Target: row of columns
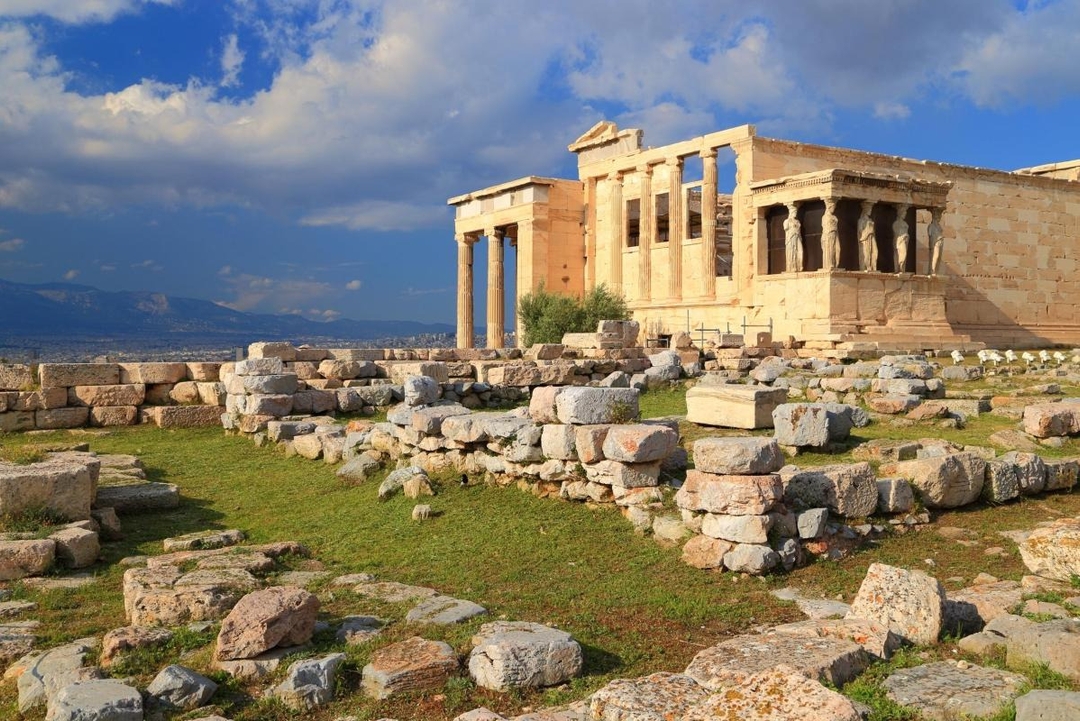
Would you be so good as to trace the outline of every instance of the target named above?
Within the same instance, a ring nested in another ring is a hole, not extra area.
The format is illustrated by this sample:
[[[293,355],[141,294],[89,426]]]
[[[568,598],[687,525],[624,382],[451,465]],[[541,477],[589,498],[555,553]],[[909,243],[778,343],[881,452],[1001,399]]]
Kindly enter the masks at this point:
[[[718,192],[717,151],[714,147],[700,152],[703,168],[701,201],[702,243],[701,249],[702,279],[700,293],[701,297],[713,297],[715,293],[716,259],[717,196]],[[684,293],[682,240],[684,239],[686,219],[683,212],[683,159],[676,157],[667,160],[669,183],[668,197],[669,229],[669,277],[668,298],[681,299]],[[639,261],[639,295],[641,300],[650,300],[652,293],[651,253],[655,215],[655,199],[652,192],[653,165],[645,165],[636,169],[641,175],[641,195]],[[609,187],[610,226],[609,243],[610,286],[617,291],[622,291],[625,228],[623,186],[622,179],[626,171],[614,171],[607,176]]]
[[[486,341],[487,348],[502,348],[505,344],[505,256],[504,240],[507,235],[505,228],[489,227],[482,232],[488,240]],[[456,235],[457,251],[457,348],[473,348],[475,329],[473,304],[474,282],[473,264],[474,254],[474,244],[479,241],[479,233],[466,233]],[[523,249],[531,252],[533,225],[532,220],[522,220],[512,224],[518,230],[509,243],[519,245],[519,252]],[[521,317],[517,314],[515,330],[520,343],[522,328]],[[520,276],[515,279],[519,293],[528,291]]]

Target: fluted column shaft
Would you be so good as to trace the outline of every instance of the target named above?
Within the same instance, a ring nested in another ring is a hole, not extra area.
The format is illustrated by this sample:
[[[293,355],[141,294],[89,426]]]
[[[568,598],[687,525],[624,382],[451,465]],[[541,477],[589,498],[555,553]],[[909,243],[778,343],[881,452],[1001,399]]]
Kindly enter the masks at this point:
[[[583,226],[585,234],[585,288],[589,289],[594,287],[596,283],[596,217],[597,182],[596,178],[590,177],[585,182],[585,200],[586,206]]]
[[[472,241],[462,234],[455,238],[457,246],[457,333],[456,344],[458,348],[472,348],[474,343],[473,284],[473,252]]]
[[[485,231],[489,243],[488,270],[487,317],[487,347],[492,348],[503,348],[505,331],[504,286],[504,263],[503,230],[493,228]]]
[[[646,166],[638,169],[641,173],[640,223],[639,272],[639,299],[648,301],[651,297],[651,253],[655,231],[655,205],[652,193],[652,166]]]
[[[668,294],[671,299],[681,299],[682,291],[682,243],[685,233],[684,222],[682,188],[683,168],[681,158],[676,158],[668,162],[669,179],[668,210],[669,282]]]
[[[701,199],[702,234],[702,296],[713,297],[715,293],[716,281],[716,226],[717,186],[717,151],[713,147],[700,153],[703,163],[703,175]]]
[[[533,236],[534,226],[532,220],[521,220],[517,224],[516,246],[517,250],[516,285],[516,297],[519,298],[524,294],[532,292],[535,288],[529,287],[524,278],[522,258],[530,256],[533,251]],[[524,336],[523,320],[519,308],[515,306],[515,345],[523,348]]]
[[[622,265],[624,233],[622,179],[620,173],[612,173],[606,177],[610,185],[610,226],[609,230],[610,258],[610,289],[617,293],[622,291]]]

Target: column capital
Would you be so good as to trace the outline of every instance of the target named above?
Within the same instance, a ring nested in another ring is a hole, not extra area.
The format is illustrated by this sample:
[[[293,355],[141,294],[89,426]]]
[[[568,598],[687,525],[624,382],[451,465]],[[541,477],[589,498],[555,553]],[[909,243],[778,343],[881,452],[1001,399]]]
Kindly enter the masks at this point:
[[[621,181],[625,171],[618,170],[614,170],[607,174],[606,179],[610,181]]]
[[[646,175],[647,176],[651,176],[653,172],[654,166],[647,163],[643,165],[637,167],[637,171]]]
[[[683,165],[683,158],[676,156],[665,160],[665,165],[669,167],[676,168],[681,168]]]
[[[717,148],[705,148],[700,151],[699,155],[703,159],[716,159],[718,154]]]
[[[505,235],[505,230],[497,227],[493,227],[485,229],[484,234],[488,238],[490,242],[494,242],[496,239],[501,241]]]

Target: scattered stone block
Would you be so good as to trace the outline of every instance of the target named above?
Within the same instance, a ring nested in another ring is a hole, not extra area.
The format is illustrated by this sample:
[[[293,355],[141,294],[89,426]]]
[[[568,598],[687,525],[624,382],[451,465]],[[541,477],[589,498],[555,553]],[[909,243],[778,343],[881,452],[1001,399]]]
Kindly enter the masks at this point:
[[[863,717],[852,701],[803,674],[785,662],[749,677],[743,686],[724,688],[688,711],[681,721],[712,721],[725,717],[747,721],[786,721],[790,719],[816,719],[832,721],[859,721]]]
[[[781,560],[778,554],[768,546],[755,544],[739,543],[724,555],[724,567],[736,573],[746,573],[752,575],[761,575],[776,567]]]
[[[986,624],[1001,616],[1008,615],[1023,599],[1024,591],[1019,583],[1014,581],[995,581],[978,583],[955,592],[948,593],[943,610],[943,628],[948,633],[955,633],[966,636],[981,631]]]
[[[272,587],[250,593],[239,600],[223,621],[218,636],[215,656],[219,661],[253,657],[277,647],[297,646],[308,642],[312,636],[319,607],[318,598],[305,590],[293,587]]]
[[[56,552],[56,546],[55,541],[47,539],[39,540],[22,540],[0,541],[0,581],[10,581],[43,574],[51,568],[55,560]]]
[[[709,692],[687,675],[661,672],[644,677],[632,679],[615,679],[593,694],[589,701],[589,718],[604,721],[628,721],[632,719],[646,721],[664,721],[668,719],[684,719],[689,712],[708,698]]]
[[[784,456],[775,438],[747,437],[717,437],[697,440],[693,446],[694,465],[698,471],[722,475],[758,475],[774,473],[784,466]]]
[[[100,662],[103,667],[109,666],[123,654],[135,650],[163,645],[172,639],[173,634],[170,630],[158,627],[138,626],[128,626],[111,630],[103,636],[100,658]]]
[[[342,620],[336,634],[337,640],[348,645],[359,645],[379,635],[386,624],[385,620],[372,616],[345,616]]]
[[[780,625],[769,629],[769,634],[786,634],[809,638],[838,638],[854,642],[860,646],[875,659],[887,660],[900,645],[899,639],[891,633],[887,627],[874,621],[856,618],[833,618],[829,619],[816,619]]]
[[[1044,464],[1046,481],[1045,490],[1068,490],[1076,486],[1080,469],[1080,463],[1075,459],[1047,459]]]
[[[732,542],[738,544],[765,544],[768,540],[768,532],[771,526],[771,518],[767,515],[743,515],[737,516],[706,513],[702,521],[702,534],[709,537]]]
[[[58,690],[48,706],[47,721],[143,721],[143,699],[138,690],[119,681],[101,679],[95,680],[77,681]]]
[[[454,625],[487,613],[486,609],[470,601],[439,595],[424,599],[406,614],[406,622],[423,623],[439,625]]]
[[[113,508],[117,514],[123,515],[176,508],[179,504],[179,490],[177,485],[168,483],[150,482],[119,486],[104,486],[97,489],[96,505]]]
[[[1003,711],[1027,684],[1027,679],[1018,674],[956,661],[944,661],[896,671],[882,682],[889,698],[900,705],[917,710],[927,720],[946,721],[960,717],[989,717]]]
[[[583,425],[631,423],[640,417],[639,402],[639,391],[632,388],[605,388],[571,387],[562,390],[556,397],[556,414],[559,422],[566,424]]]
[[[197,571],[185,574],[174,566],[161,566],[154,568],[130,568],[124,573],[123,586],[125,607],[130,623],[135,626],[175,626],[190,622],[216,620],[225,616],[246,591],[253,590],[258,584],[249,572],[236,568],[227,568]]]
[[[1033,690],[1015,699],[1016,721],[1069,721],[1080,717],[1080,693],[1069,691],[1041,690]]]
[[[334,690],[337,670],[346,657],[344,653],[334,653],[326,656],[298,661],[289,666],[286,678],[270,691],[270,695],[279,699],[289,708],[301,712],[308,711],[331,702],[334,698]]]
[[[753,676],[777,666],[781,661],[806,677],[829,683],[839,687],[858,676],[869,665],[870,657],[859,644],[843,638],[802,636],[789,634],[738,635],[698,653],[685,670],[685,674],[712,691],[743,686]]]
[[[908,481],[902,478],[884,478],[875,480],[878,491],[878,511],[882,513],[907,513],[914,508],[914,494]]]
[[[1074,575],[1080,575],[1080,519],[1072,518],[1064,518],[1053,522],[1047,526],[1037,528],[1018,544],[1020,555],[1026,567],[1034,574],[1047,578],[1069,583]]]
[[[734,548],[734,544],[723,540],[711,538],[704,535],[695,535],[687,541],[683,548],[682,561],[693,567],[703,569],[711,569],[722,568],[724,555]]]
[[[978,499],[982,491],[986,472],[986,461],[975,453],[961,452],[938,457],[921,459],[897,463],[895,467],[896,474],[908,479],[918,490],[925,504],[931,508],[954,508],[969,504]]]
[[[781,473],[784,489],[785,498],[804,508],[817,508],[826,507],[835,514],[850,518],[860,518],[872,515],[878,505],[879,493],[873,470],[867,462],[850,464],[839,464]]]
[[[1073,435],[1080,433],[1080,404],[1073,402],[1064,402],[1036,404],[1025,407],[1022,422],[1024,432],[1037,438]]]
[[[97,533],[81,528],[66,528],[50,534],[49,539],[55,543],[55,549],[56,559],[67,568],[76,569],[86,568],[96,563],[100,550],[100,545]]]
[[[25,713],[36,706],[45,703],[47,699],[47,687],[54,679],[62,676],[76,680],[74,674],[83,667],[88,654],[96,644],[96,639],[81,639],[70,643],[61,645],[35,655],[25,661],[25,665],[17,680],[19,712]]]
[[[434,589],[409,585],[391,581],[378,582],[373,580],[357,585],[353,590],[356,594],[373,598],[388,603],[398,603],[428,598],[438,595]]]
[[[237,545],[245,539],[245,534],[237,528],[219,531],[211,530],[192,533],[177,537],[164,539],[163,544],[164,552],[189,551],[203,549],[213,549]]]
[[[516,688],[535,688],[553,686],[566,682],[580,674],[584,662],[580,646],[567,632],[534,623],[499,621],[483,625],[472,640],[473,646],[468,663],[469,673],[479,686],[498,691],[505,691]]]
[[[362,687],[368,695],[381,700],[403,693],[441,688],[450,677],[456,675],[459,669],[459,661],[452,648],[444,642],[429,641],[419,637],[415,637],[378,649],[372,655],[372,660],[362,670]]]
[[[678,442],[678,432],[664,426],[648,424],[613,425],[607,433],[602,450],[605,458],[626,463],[645,463],[662,460],[674,450]]]
[[[783,485],[778,475],[717,475],[690,470],[675,497],[678,506],[687,510],[732,515],[760,515],[768,513],[779,503],[783,496]]]
[[[158,705],[167,708],[187,711],[206,705],[217,689],[217,684],[208,678],[183,666],[168,665],[158,673],[147,688],[148,695],[156,701]]]
[[[937,642],[942,627],[945,596],[944,589],[938,581],[922,571],[907,570],[873,562],[869,568],[857,594],[847,618],[861,618],[877,622],[885,626],[900,639],[919,645],[933,644]]]
[[[19,465],[0,461],[0,515],[16,516],[29,510],[44,509],[60,517],[73,521],[89,518],[100,467],[100,462],[91,457],[78,454],[56,454],[43,461],[27,465]]]
[[[773,427],[774,410],[787,399],[787,389],[726,384],[717,386],[697,385],[686,391],[687,421],[703,425],[738,428],[750,430]]]

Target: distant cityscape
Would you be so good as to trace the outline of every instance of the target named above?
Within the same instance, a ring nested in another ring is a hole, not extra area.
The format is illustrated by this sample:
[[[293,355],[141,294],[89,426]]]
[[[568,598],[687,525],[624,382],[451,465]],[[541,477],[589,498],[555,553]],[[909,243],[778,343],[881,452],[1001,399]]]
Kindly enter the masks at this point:
[[[455,346],[455,335],[451,333],[439,333],[410,336],[367,339],[316,336],[300,338],[283,338],[242,335],[226,337],[193,337],[188,335],[172,338],[151,338],[141,337],[121,338],[37,337],[28,339],[0,338],[0,363],[91,362],[105,359],[120,362],[179,361],[234,361],[240,353],[246,353],[247,347],[251,342],[288,340],[298,346],[303,345],[320,348],[446,348]]]

